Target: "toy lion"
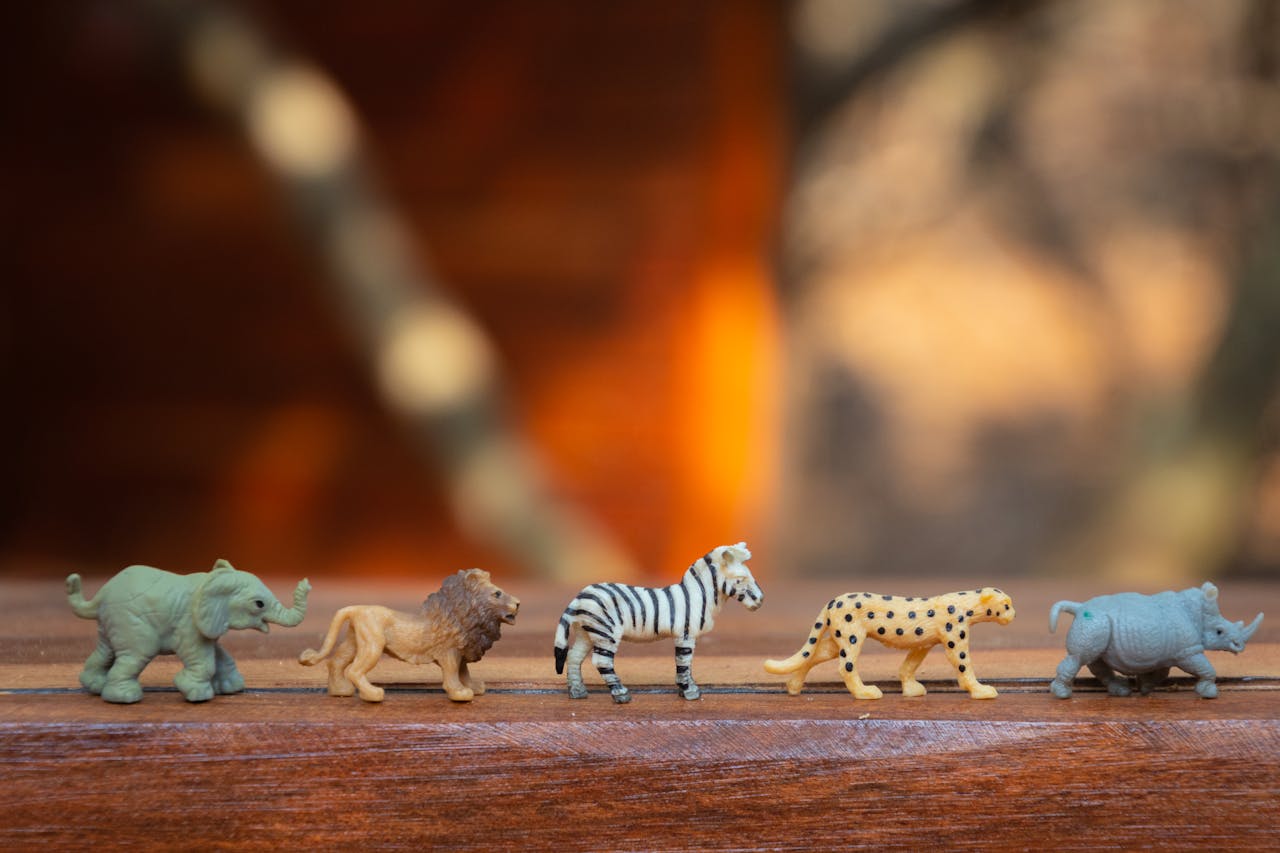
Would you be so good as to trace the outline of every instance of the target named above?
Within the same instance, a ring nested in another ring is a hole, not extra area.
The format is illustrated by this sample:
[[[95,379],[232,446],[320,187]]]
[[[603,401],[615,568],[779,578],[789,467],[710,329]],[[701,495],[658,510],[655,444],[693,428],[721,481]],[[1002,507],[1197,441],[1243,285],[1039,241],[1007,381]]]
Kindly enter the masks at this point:
[[[364,701],[381,702],[386,690],[371,684],[366,676],[385,653],[409,663],[422,664],[434,661],[442,669],[444,690],[451,700],[463,703],[484,692],[483,683],[469,674],[468,663],[478,661],[500,636],[501,624],[513,624],[520,602],[490,582],[489,573],[473,567],[445,579],[439,591],[428,596],[420,613],[406,613],[375,605],[355,605],[342,608],[335,614],[321,649],[303,651],[298,662],[311,667],[330,655],[328,693],[333,696],[350,696],[357,692]],[[350,626],[342,641],[334,648],[339,632],[346,623]]]

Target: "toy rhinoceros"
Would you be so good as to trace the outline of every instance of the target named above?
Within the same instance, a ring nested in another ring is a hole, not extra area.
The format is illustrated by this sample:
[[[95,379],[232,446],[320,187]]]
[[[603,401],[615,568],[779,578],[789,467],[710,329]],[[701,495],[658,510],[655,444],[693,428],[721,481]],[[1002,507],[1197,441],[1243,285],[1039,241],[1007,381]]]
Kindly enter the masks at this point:
[[[1195,689],[1202,698],[1216,698],[1215,670],[1203,653],[1208,650],[1242,651],[1264,617],[1261,612],[1249,626],[1226,620],[1219,611],[1217,587],[1207,581],[1202,587],[1156,594],[1121,593],[1096,597],[1085,602],[1059,601],[1051,607],[1049,626],[1055,632],[1059,613],[1064,610],[1075,617],[1066,639],[1067,657],[1060,663],[1049,689],[1057,698],[1070,698],[1072,681],[1082,666],[1087,666],[1112,695],[1128,696],[1131,692],[1127,678],[1118,678],[1117,673],[1137,676],[1140,692],[1145,695],[1166,678],[1173,665],[1198,678]]]

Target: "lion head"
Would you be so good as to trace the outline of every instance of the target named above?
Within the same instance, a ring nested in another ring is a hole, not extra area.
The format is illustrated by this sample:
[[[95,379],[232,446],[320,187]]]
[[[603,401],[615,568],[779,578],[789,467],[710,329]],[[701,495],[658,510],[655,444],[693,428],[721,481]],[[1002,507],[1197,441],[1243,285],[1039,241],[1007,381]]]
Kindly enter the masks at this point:
[[[439,591],[429,595],[423,605],[423,615],[440,629],[446,625],[452,640],[461,651],[463,660],[469,662],[478,661],[500,636],[501,624],[513,624],[520,601],[492,583],[488,572],[475,568],[460,571],[445,579]]]

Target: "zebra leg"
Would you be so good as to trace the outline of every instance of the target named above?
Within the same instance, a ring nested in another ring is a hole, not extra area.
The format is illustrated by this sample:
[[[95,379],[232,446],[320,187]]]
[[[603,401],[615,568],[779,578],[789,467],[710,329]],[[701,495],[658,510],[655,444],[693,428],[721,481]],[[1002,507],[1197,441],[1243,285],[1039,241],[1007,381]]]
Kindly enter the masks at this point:
[[[591,640],[584,632],[580,632],[567,651],[566,664],[566,676],[570,698],[581,699],[588,697],[588,692],[583,681],[581,670],[582,664],[591,648]]]
[[[695,641],[690,638],[680,638],[675,645],[675,661],[676,685],[684,699],[691,700],[696,700],[700,698],[700,689],[693,679],[691,668],[695,645]]]
[[[628,703],[631,698],[628,690],[622,683],[613,668],[613,663],[616,652],[616,642],[610,647],[603,638],[596,638],[595,644],[592,648],[592,662],[609,688],[614,702],[620,704]]]

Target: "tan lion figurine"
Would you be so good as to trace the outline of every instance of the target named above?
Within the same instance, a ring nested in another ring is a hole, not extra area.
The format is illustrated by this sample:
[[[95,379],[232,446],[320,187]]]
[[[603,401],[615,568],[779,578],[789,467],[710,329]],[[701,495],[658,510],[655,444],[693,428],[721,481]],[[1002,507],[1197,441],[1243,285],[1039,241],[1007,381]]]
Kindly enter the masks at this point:
[[[357,692],[364,701],[382,702],[386,690],[371,684],[366,676],[385,653],[412,664],[434,662],[442,669],[444,690],[451,700],[465,702],[484,692],[483,683],[469,674],[468,663],[478,661],[500,636],[501,624],[513,624],[520,602],[493,584],[487,571],[472,568],[446,578],[439,591],[428,596],[420,613],[406,613],[375,605],[351,605],[336,612],[320,650],[304,650],[298,662],[311,667],[330,655],[328,693],[333,696],[351,696]],[[350,628],[335,649],[338,635],[347,622]]]

